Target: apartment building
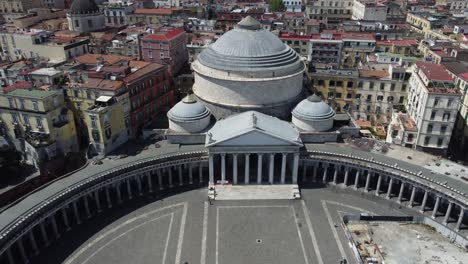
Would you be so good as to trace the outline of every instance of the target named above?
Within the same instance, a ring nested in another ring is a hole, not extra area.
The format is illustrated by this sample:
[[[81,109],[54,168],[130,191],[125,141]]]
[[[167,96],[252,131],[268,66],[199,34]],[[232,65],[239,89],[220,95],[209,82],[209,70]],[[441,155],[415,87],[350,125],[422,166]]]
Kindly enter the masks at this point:
[[[312,37],[307,35],[301,35],[293,33],[287,32],[280,32],[278,36],[278,38],[293,49],[301,56],[308,59],[308,61],[310,61],[311,47],[311,43],[310,41]]]
[[[413,73],[409,81],[410,89],[406,106],[408,116],[412,118],[416,124],[418,129],[418,133],[415,144],[415,148],[430,152],[442,154],[446,154],[454,127],[461,98],[461,94],[456,87],[454,79],[442,65],[425,62],[416,62]]]
[[[141,56],[144,61],[170,65],[170,69],[173,74],[177,74],[188,62],[188,53],[186,45],[187,43],[187,34],[182,28],[162,28],[152,34],[148,34],[143,37],[140,42],[141,44]]]
[[[325,33],[311,35],[310,44],[310,60],[316,68],[330,68],[338,69],[340,66],[342,51],[343,42],[341,34]]]
[[[58,62],[65,61],[73,57],[88,53],[88,49],[89,39],[86,37],[81,37],[67,34],[61,35],[57,33],[54,35],[49,32],[42,30],[21,30],[13,33],[9,32],[0,32],[0,45],[1,49],[0,58],[6,61],[15,61],[26,58],[26,59],[35,58],[44,58]]]
[[[386,52],[398,54],[406,56],[412,56],[419,55],[418,47],[419,45],[418,41],[414,39],[399,39],[397,40],[380,40],[376,41],[376,49],[375,47],[376,52]]]
[[[173,7],[171,8],[149,8],[135,9],[132,13],[128,15],[128,23],[131,25],[138,24],[152,26],[158,26],[168,24],[170,20],[178,17],[182,15],[183,11],[180,7]]]
[[[351,19],[352,15],[354,0],[307,0],[306,13],[309,18],[318,19],[322,20],[323,19],[333,23],[334,22],[338,22],[344,20]]]
[[[345,68],[355,68],[361,63],[366,63],[367,55],[374,53],[375,49],[376,43],[375,37],[371,34],[367,33],[342,33],[342,39],[343,45],[341,57],[340,67]]]
[[[43,90],[33,89],[32,86],[25,86],[26,82],[20,82],[4,88],[0,96],[0,126],[3,126],[0,130],[5,132],[5,136],[12,140],[19,149],[28,155],[27,159],[33,159],[37,161],[51,159],[57,156],[76,151],[78,147],[75,124],[73,114],[66,106],[64,96],[62,90]]]
[[[352,20],[377,21],[385,21],[387,18],[387,7],[385,3],[379,2],[375,0],[354,0],[352,12]]]
[[[31,9],[44,7],[44,0],[2,0],[0,3],[0,15],[4,18],[7,23],[11,23],[17,18],[22,16],[26,13]]]

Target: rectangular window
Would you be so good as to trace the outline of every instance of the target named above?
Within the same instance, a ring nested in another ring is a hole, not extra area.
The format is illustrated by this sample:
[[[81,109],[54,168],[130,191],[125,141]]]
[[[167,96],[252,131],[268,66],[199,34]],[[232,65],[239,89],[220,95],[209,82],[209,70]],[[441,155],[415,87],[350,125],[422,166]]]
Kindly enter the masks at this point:
[[[430,141],[430,136],[426,136],[424,139],[424,145],[428,145]]]
[[[442,137],[438,138],[437,142],[437,146],[440,147],[442,146],[444,139],[445,138]]]
[[[24,99],[20,99],[20,105],[21,109],[25,109],[25,100]]]
[[[88,26],[89,28],[93,28],[93,24],[91,19],[89,19],[88,22]]]
[[[390,89],[390,91],[395,91],[395,83],[392,83]]]
[[[439,102],[439,98],[435,98],[434,101],[434,105],[435,107],[438,106]]]
[[[76,27],[77,27],[81,26],[79,24],[79,20],[75,20],[74,23],[75,28]]]
[[[36,101],[32,101],[33,103],[33,107],[34,111],[39,111],[38,102]]]
[[[449,99],[447,102],[447,107],[451,107],[452,103],[453,103],[453,99]]]
[[[384,96],[380,95],[378,96],[377,97],[378,102],[379,101],[383,101],[383,97]]]
[[[91,123],[91,127],[93,128],[97,128],[97,121],[95,116],[90,116]]]
[[[87,99],[91,99],[91,91],[88,90],[86,91]]]
[[[14,105],[14,99],[10,97],[8,99],[9,103],[9,107],[11,108],[15,108]]]
[[[11,113],[12,119],[12,120],[14,123],[18,123],[18,117],[17,113]]]
[[[369,89],[372,89],[370,90],[374,89],[374,82],[370,82],[369,85]]]
[[[41,116],[36,116],[36,121],[37,127],[43,127],[42,120]]]
[[[432,110],[430,119],[433,120],[434,120],[436,115],[437,111],[433,111]]]
[[[363,86],[363,82],[359,81],[358,84],[358,88],[362,88]]]
[[[427,129],[427,133],[432,133],[433,129],[433,125],[432,124],[428,124]]]
[[[73,90],[74,93],[74,97],[78,98],[79,96],[79,91],[77,90]]]
[[[441,125],[440,132],[441,134],[445,134],[447,129],[447,126],[445,125]]]
[[[368,95],[367,97],[367,101],[371,101],[372,99],[372,95]]]
[[[449,121],[451,116],[451,113],[449,112],[445,112],[443,115],[443,121]]]
[[[380,90],[384,90],[385,88],[385,84],[384,83],[380,83]]]
[[[23,120],[25,125],[29,126],[30,124],[29,120],[29,116],[26,114],[21,115],[23,116]]]

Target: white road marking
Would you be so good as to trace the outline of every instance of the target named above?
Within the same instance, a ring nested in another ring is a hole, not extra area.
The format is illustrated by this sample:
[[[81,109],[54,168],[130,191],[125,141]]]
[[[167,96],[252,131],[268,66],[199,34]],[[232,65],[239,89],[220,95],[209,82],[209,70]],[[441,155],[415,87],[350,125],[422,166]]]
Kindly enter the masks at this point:
[[[148,223],[156,221],[167,216],[171,216],[171,222],[174,214],[175,213],[171,213],[156,218],[154,219],[148,220],[135,226],[124,232],[115,237],[100,247],[89,256],[82,262],[82,264],[86,263],[93,257],[103,249],[109,245],[116,240],[124,236],[132,231],[141,227]]]
[[[180,264],[181,254],[183,242],[184,235],[186,222],[187,211],[187,207],[188,207],[187,203],[184,203],[183,214],[181,220],[179,235],[178,243],[177,248],[176,256],[175,260],[175,264]]]
[[[170,239],[172,227],[174,215],[174,213],[171,214],[171,219],[170,221],[167,235],[166,240],[164,252],[162,262],[164,264],[166,260],[167,251]]]
[[[289,206],[292,208],[292,212],[294,217],[296,229],[297,229],[298,235],[300,242],[304,258],[306,264],[309,264],[309,262],[305,249],[304,243],[303,241],[301,232],[298,225],[299,224],[298,220],[296,216],[296,212],[294,206]]]
[[[253,205],[251,206],[219,206],[216,208],[287,208],[292,207],[289,205],[278,205],[274,206],[264,205]]]
[[[69,264],[71,263],[82,254],[87,250],[103,239],[107,236],[115,232],[119,229],[140,219],[143,218],[147,217],[151,215],[171,208],[180,206],[186,204],[184,203],[179,203],[171,205],[165,207],[154,210],[151,211],[137,216],[129,219],[115,227],[105,232],[94,239],[83,247],[75,254],[64,263],[65,264]]]
[[[315,253],[317,257],[318,264],[323,264],[323,260],[319,249],[317,239],[314,232],[309,215],[308,210],[306,207],[304,200],[301,200],[302,205],[305,218],[306,218],[306,222],[308,227],[309,233],[311,237]]]
[[[200,262],[201,264],[205,264],[206,262],[206,248],[207,238],[208,212],[208,202],[206,202],[205,201],[204,206],[203,224],[202,239],[201,256],[201,260]]]
[[[322,206],[324,210],[331,229],[335,240],[338,246],[341,256],[342,257],[346,256],[344,249],[340,240],[332,219],[331,215],[326,204],[326,201],[321,200]]]
[[[216,264],[220,263],[218,261],[218,244],[219,228],[219,207],[217,207],[216,218],[216,234],[215,249],[215,253],[216,261],[215,259]]]
[[[329,204],[339,205],[340,206],[349,208],[353,209],[357,211],[364,212],[369,214],[373,214],[373,213],[369,211],[362,208],[357,207],[350,205],[345,204],[333,201],[325,200],[321,200]]]

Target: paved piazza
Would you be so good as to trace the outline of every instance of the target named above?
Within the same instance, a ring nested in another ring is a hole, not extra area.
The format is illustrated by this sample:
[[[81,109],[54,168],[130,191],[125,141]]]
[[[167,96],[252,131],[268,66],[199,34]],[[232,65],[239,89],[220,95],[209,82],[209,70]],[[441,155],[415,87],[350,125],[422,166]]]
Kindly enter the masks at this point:
[[[33,263],[99,264],[106,263],[214,263],[218,264],[265,263],[273,264],[292,263],[338,263],[343,255],[352,260],[350,249],[339,224],[341,214],[365,212],[372,214],[401,215],[411,213],[404,208],[399,210],[395,204],[387,203],[383,200],[378,201],[363,197],[360,193],[330,188],[318,188],[302,189],[303,200],[286,200],[214,201],[210,203],[206,200],[207,192],[205,188],[185,192],[167,197],[145,197],[113,208],[71,230],[41,253],[36,259],[32,259]]]

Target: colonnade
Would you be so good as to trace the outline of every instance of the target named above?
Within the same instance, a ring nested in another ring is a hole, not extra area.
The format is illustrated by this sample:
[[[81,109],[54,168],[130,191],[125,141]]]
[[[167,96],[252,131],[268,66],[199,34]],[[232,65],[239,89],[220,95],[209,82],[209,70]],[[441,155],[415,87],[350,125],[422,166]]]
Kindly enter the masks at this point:
[[[399,176],[386,172],[345,164],[333,163],[325,161],[301,160],[302,166],[302,173],[301,182],[317,182],[325,184],[330,184],[361,191],[368,194],[394,201],[409,208],[416,208],[421,214],[426,214],[433,219],[440,219],[442,223],[447,226],[452,227],[458,232],[463,227],[468,226],[467,208],[461,203],[454,200],[442,192],[437,192],[428,188],[421,184]]]
[[[210,185],[218,183],[247,184],[253,183],[258,184],[284,184],[288,183],[297,184],[299,163],[299,153],[278,153],[273,152],[269,153],[209,153],[209,181]],[[251,163],[252,158],[255,163],[255,168],[252,172]],[[228,168],[233,171],[228,180]],[[280,162],[276,161],[278,156],[281,157]],[[263,171],[266,166],[267,172]],[[228,165],[228,160],[231,161]]]
[[[151,194],[178,186],[198,184],[206,184],[206,160],[205,162],[191,163],[137,172],[124,178],[117,178],[113,181],[75,195],[39,220],[20,236],[0,255],[0,262],[12,264],[17,263],[28,263],[31,256],[39,254],[40,248],[48,246],[55,239],[60,238],[61,234],[70,230],[73,226],[81,224],[88,219],[99,214],[107,208],[112,208],[126,201],[145,194]]]

